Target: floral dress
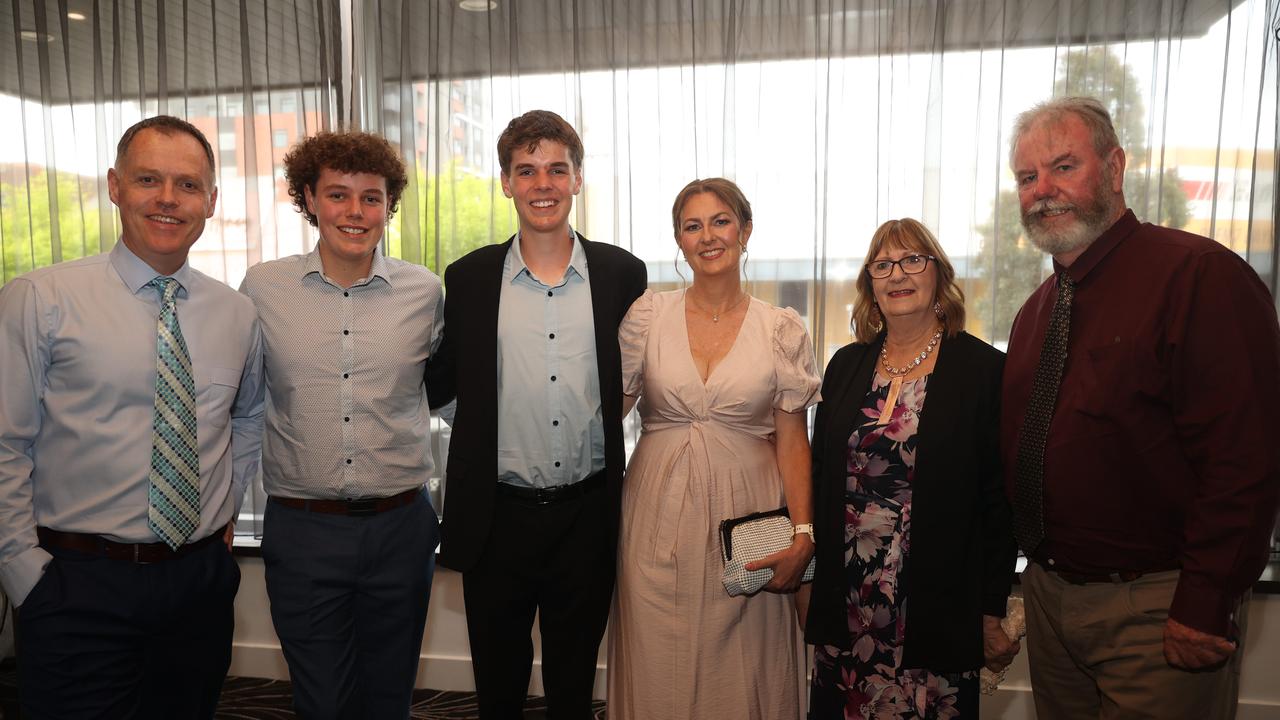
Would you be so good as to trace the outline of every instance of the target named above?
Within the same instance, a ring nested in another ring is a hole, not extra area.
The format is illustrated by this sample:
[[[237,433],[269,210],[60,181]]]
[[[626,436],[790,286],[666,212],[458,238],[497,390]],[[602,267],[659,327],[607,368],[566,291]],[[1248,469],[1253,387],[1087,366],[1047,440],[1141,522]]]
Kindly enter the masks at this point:
[[[846,518],[845,546],[848,620],[853,643],[850,651],[824,645],[815,648],[810,718],[819,720],[830,718],[927,719],[977,718],[978,673],[937,674],[926,670],[901,667],[908,601],[899,579],[909,558],[912,493],[919,416],[924,406],[928,375],[903,383],[898,401],[887,424],[878,424],[889,390],[890,380],[877,373],[862,408],[863,423],[850,436],[847,455]]]

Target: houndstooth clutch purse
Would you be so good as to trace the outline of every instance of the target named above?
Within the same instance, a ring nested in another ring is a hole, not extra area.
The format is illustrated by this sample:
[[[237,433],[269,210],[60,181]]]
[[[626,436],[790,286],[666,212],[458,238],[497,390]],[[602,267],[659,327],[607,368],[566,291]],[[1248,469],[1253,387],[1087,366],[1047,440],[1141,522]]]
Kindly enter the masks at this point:
[[[724,566],[721,582],[729,596],[748,595],[758,592],[772,579],[773,572],[770,567],[748,572],[744,565],[791,546],[793,536],[793,528],[786,506],[775,510],[760,512],[721,521],[720,528]],[[811,581],[814,574],[814,559],[811,558],[802,578],[803,582]]]

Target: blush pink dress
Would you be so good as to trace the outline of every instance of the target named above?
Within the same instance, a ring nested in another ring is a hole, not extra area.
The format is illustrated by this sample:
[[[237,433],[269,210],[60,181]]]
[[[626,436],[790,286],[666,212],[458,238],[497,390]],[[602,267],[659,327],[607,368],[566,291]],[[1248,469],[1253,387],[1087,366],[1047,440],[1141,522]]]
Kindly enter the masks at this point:
[[[762,592],[750,597],[728,597],[721,583],[722,560],[717,526],[725,519],[779,507],[786,503],[774,443],[774,411],[801,412],[818,401],[820,382],[810,338],[798,314],[752,298],[735,343],[704,384],[693,362],[686,328],[684,292],[646,293],[634,303],[620,329],[625,393],[639,396],[643,431],[625,476],[616,591],[608,643],[608,712],[610,720],[733,718],[737,720],[792,720],[804,715],[807,695],[803,643],[792,596]]]

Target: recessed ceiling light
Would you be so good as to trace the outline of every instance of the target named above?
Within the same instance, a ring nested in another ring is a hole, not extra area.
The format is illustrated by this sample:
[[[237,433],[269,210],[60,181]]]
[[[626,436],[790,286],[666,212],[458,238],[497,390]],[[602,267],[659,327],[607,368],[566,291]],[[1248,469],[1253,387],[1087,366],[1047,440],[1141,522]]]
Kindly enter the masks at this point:
[[[498,3],[494,0],[459,0],[459,7],[463,10],[474,12],[487,12],[496,8]]]
[[[82,13],[73,11],[67,13],[67,18],[73,20],[82,21],[86,19],[86,15]]]
[[[34,30],[20,30],[20,36],[22,40],[30,42],[38,42],[43,39],[44,41],[51,42],[55,41],[56,38],[52,35],[47,33],[42,35]]]

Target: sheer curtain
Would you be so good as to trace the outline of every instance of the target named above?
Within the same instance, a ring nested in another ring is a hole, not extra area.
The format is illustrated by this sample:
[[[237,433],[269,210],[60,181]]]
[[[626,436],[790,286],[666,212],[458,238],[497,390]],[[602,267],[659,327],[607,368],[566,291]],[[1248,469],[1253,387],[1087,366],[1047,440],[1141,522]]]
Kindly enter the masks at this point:
[[[557,111],[580,129],[586,146],[585,187],[574,221],[588,237],[624,245],[647,261],[654,286],[681,283],[667,210],[677,190],[694,177],[723,175],[737,180],[752,201],[756,217],[748,270],[754,294],[795,308],[810,322],[821,360],[849,340],[848,314],[855,279],[872,232],[886,218],[917,216],[936,232],[956,265],[973,313],[971,331],[998,343],[1006,337],[1013,313],[1049,268],[1043,255],[1022,239],[1007,161],[1009,127],[1017,113],[1056,94],[1096,94],[1112,109],[1130,158],[1126,197],[1140,217],[1212,236],[1245,256],[1271,286],[1275,286],[1276,29],[1280,3],[1270,2],[1079,2],[1043,0],[876,1],[498,0],[486,2],[370,2],[363,5],[365,77],[381,79],[381,106],[368,122],[403,146],[418,178],[401,215],[400,253],[438,269],[474,245],[504,237],[512,223],[496,183],[495,137],[512,116],[539,106]]]
[[[208,133],[218,155],[219,210],[192,254],[194,266],[235,286],[251,263],[311,249],[314,233],[289,205],[279,161],[291,143],[316,130],[353,125],[383,133],[402,150],[412,178],[387,238],[387,251],[439,271],[470,248],[508,238],[516,222],[497,182],[496,137],[511,117],[532,108],[554,109],[579,128],[586,146],[585,185],[572,221],[587,237],[626,246],[646,261],[654,288],[678,287],[691,274],[677,263],[668,210],[676,192],[692,178],[722,175],[737,180],[753,203],[756,223],[746,269],[753,294],[796,309],[809,324],[821,362],[848,340],[853,287],[872,231],[887,218],[916,216],[937,233],[958,271],[971,311],[970,331],[1001,345],[1016,309],[1048,270],[1047,258],[1023,239],[1007,161],[1009,129],[1016,114],[1038,101],[1062,94],[1096,94],[1111,108],[1129,157],[1125,196],[1139,217],[1210,236],[1241,254],[1276,291],[1277,67],[1280,0],[170,0],[12,0],[0,15],[0,250],[4,281],[37,266],[107,250],[119,231],[104,185],[117,137],[132,121],[161,111],[185,116]]]
[[[116,141],[127,127],[143,117],[163,113],[186,117],[206,134],[216,152],[218,207],[190,258],[194,267],[236,286],[250,264],[300,250],[311,241],[299,216],[288,209],[279,168],[285,150],[298,138],[333,125],[344,107],[340,81],[340,27],[337,4],[314,0],[228,1],[208,0],[14,0],[0,16],[0,138],[0,246],[5,281],[32,268],[111,249],[120,230],[106,191],[106,170],[114,160]]]

